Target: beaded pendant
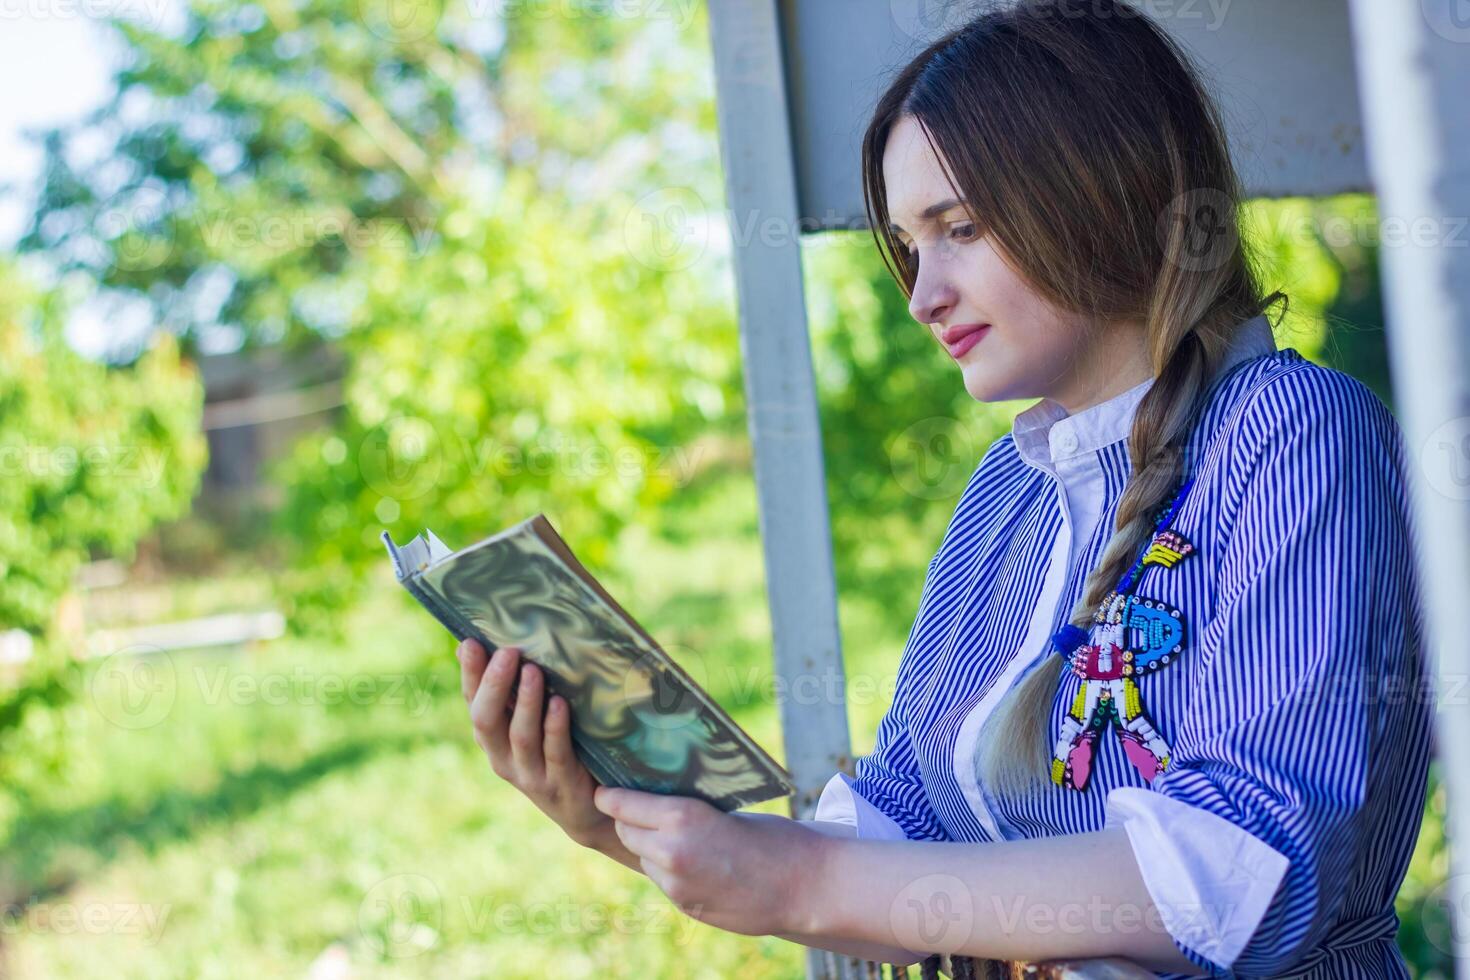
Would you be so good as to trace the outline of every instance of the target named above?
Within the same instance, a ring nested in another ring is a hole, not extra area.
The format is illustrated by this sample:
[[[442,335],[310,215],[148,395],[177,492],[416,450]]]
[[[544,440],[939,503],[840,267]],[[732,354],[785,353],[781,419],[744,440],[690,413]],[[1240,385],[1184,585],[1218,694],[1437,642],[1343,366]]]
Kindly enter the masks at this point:
[[[1180,487],[1156,521],[1154,535],[1122,580],[1103,598],[1094,614],[1091,633],[1069,623],[1052,637],[1052,646],[1082,682],[1055,744],[1051,775],[1053,783],[1083,791],[1089,781],[1097,740],[1112,726],[1121,743],[1126,758],[1148,784],[1168,767],[1170,748],[1145,714],[1137,679],[1165,667],[1181,653],[1185,639],[1185,622],[1181,611],[1160,601],[1133,594],[1143,568],[1151,564],[1170,569],[1198,551],[1181,533],[1169,528],[1193,480]],[[1128,642],[1131,630],[1139,637],[1137,644]]]

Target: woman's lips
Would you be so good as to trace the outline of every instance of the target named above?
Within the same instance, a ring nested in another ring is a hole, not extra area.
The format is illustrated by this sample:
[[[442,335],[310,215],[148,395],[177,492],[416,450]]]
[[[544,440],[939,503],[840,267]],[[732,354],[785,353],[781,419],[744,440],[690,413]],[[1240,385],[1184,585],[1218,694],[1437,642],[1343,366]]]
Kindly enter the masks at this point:
[[[944,332],[943,337],[944,346],[951,356],[957,360],[982,340],[989,333],[990,324],[977,324],[950,328]]]

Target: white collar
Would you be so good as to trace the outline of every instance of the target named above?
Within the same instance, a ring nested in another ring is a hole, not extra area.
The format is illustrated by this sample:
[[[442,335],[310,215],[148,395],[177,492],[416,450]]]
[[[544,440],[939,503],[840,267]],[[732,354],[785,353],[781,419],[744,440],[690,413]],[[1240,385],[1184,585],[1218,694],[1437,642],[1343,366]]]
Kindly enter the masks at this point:
[[[1128,436],[1137,406],[1155,380],[1149,379],[1103,402],[1071,415],[1060,404],[1047,397],[1016,416],[1012,431],[1014,442],[1022,458],[1034,466],[1046,469],[1063,460],[1097,451]],[[1277,349],[1269,321],[1263,313],[1242,324],[1233,339],[1217,372],[1217,377],[1245,359],[1271,353]]]

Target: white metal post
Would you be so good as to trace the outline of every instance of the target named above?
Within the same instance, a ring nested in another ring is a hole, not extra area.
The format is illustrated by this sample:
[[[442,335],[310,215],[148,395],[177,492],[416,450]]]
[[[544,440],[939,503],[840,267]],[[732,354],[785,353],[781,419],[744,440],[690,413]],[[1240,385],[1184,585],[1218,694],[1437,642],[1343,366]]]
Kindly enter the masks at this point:
[[[1437,673],[1436,734],[1447,797],[1452,869],[1444,900],[1453,923],[1452,939],[1459,978],[1470,978],[1470,768],[1462,756],[1470,742],[1470,712],[1459,695],[1470,672],[1470,646],[1465,639],[1465,608],[1470,596],[1470,227],[1470,5],[1460,0],[1353,0],[1351,9],[1371,172],[1377,189],[1382,230],[1381,265],[1390,324],[1388,338],[1395,399],[1414,462],[1413,488],[1428,641]]]
[[[810,818],[822,787],[834,772],[849,765],[850,748],[821,436],[804,300],[797,193],[776,0],[711,0],[709,9],[716,75],[721,152],[731,227],[763,230],[734,249],[744,383],[752,442],[776,672],[784,696],[780,703],[786,759],[799,790],[792,803],[792,817]],[[834,976],[834,957],[809,949],[808,977]],[[822,695],[800,704],[789,692],[811,689]]]

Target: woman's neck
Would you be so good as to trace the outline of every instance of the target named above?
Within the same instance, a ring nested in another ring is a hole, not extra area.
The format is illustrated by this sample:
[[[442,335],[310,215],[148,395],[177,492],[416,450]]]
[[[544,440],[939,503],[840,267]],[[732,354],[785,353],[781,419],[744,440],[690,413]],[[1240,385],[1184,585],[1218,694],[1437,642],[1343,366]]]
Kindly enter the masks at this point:
[[[1075,369],[1046,397],[1063,407],[1070,416],[1119,396],[1154,376],[1145,343],[1145,332],[1142,324],[1118,324],[1109,328],[1077,359]]]

